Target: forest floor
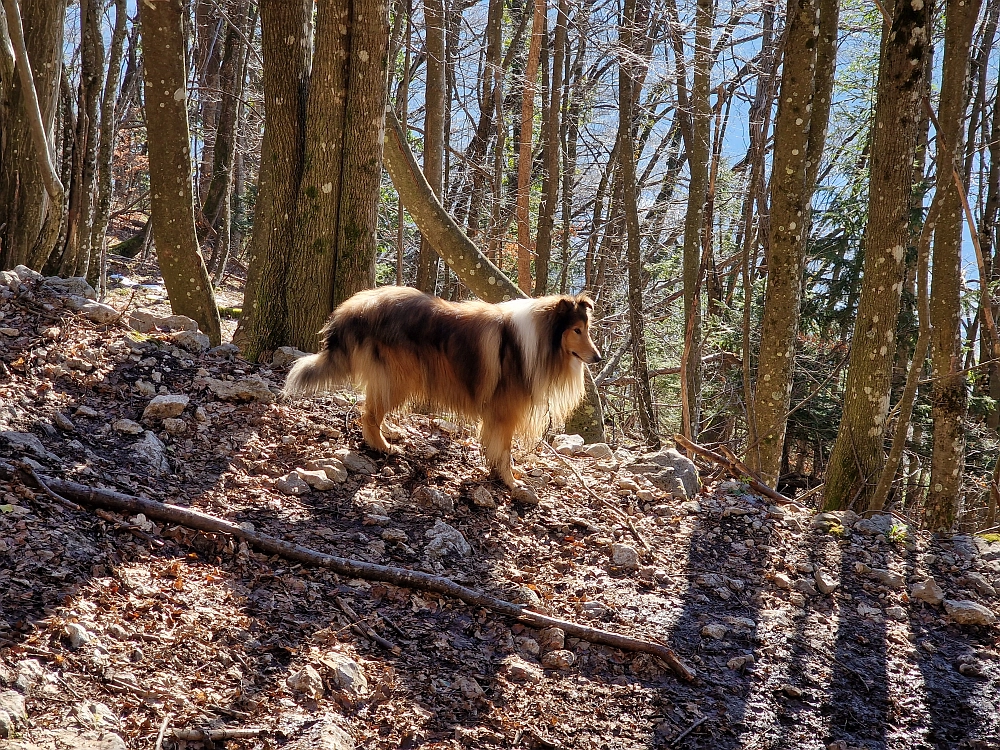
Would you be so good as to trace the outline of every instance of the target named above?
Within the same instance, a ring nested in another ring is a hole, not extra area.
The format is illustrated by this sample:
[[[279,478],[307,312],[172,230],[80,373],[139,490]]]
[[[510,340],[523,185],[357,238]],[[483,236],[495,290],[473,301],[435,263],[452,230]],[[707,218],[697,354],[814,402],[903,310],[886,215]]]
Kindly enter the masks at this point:
[[[518,458],[540,503],[519,505],[486,477],[472,428],[418,414],[398,418],[392,428],[403,451],[390,457],[368,453],[361,444],[356,400],[347,394],[287,404],[276,397],[287,367],[248,365],[228,346],[199,353],[190,338],[155,330],[138,336],[123,319],[99,325],[100,313],[48,285],[13,282],[0,299],[0,461],[26,460],[38,474],[190,507],[323,552],[436,573],[565,619],[667,643],[698,673],[694,683],[682,682],[657,659],[539,630],[435,594],[343,577],[254,551],[235,539],[130,517],[125,529],[87,511],[67,509],[20,480],[0,486],[0,739],[0,748],[464,748],[934,748],[1000,748],[1000,665],[996,625],[987,623],[998,608],[1000,545],[969,536],[938,537],[905,528],[891,514],[864,518],[779,508],[703,466],[704,486],[695,498],[671,497],[642,474],[643,457],[624,446],[605,458],[558,457],[541,448]],[[288,472],[338,452],[352,471],[328,490],[288,490]],[[120,281],[108,302],[166,309],[161,289]],[[144,413],[154,393],[190,398],[171,422]],[[245,730],[233,740],[196,740],[178,730]],[[392,650],[350,627],[357,616],[398,649]]]

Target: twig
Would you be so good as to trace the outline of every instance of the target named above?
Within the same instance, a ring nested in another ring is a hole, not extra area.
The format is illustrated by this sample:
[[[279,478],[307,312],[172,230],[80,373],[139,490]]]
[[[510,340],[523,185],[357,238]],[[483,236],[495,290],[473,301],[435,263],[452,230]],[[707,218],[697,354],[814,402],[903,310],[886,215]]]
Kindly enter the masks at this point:
[[[261,727],[250,727],[246,728],[219,729],[213,730],[187,729],[175,729],[170,732],[174,739],[195,742],[209,740],[214,742],[235,739],[246,739],[255,738],[267,733],[268,729]]]
[[[676,746],[688,735],[707,720],[708,716],[702,716],[674,739],[670,742],[671,746]]]
[[[402,652],[401,648],[380,635],[362,618],[358,615],[352,607],[340,596],[335,596],[335,601],[347,616],[353,620],[352,628],[361,635],[375,641],[381,646],[398,657]]]
[[[143,513],[146,517],[211,533],[225,533],[244,540],[258,550],[307,564],[328,569],[344,576],[388,583],[449,596],[474,606],[483,607],[536,627],[559,627],[568,635],[591,642],[635,652],[647,653],[661,658],[677,676],[688,681],[695,680],[695,672],[668,647],[659,643],[586,626],[533,611],[522,605],[500,599],[485,592],[463,586],[450,579],[420,571],[383,565],[331,555],[261,533],[242,528],[238,525],[195,510],[52,478],[46,478],[46,482],[57,491],[88,507],[104,507],[131,514]],[[13,469],[8,465],[0,462],[0,478],[13,477]]]
[[[168,712],[164,717],[158,732],[157,738],[155,743],[154,750],[162,750],[163,739],[170,720],[172,718],[172,714]]]
[[[728,468],[733,477],[746,479],[749,486],[778,504],[789,505],[798,510],[804,510],[797,503],[756,479],[746,466],[738,461],[734,462],[730,459],[694,442],[677,433],[674,437],[676,443],[687,450],[694,452]]]

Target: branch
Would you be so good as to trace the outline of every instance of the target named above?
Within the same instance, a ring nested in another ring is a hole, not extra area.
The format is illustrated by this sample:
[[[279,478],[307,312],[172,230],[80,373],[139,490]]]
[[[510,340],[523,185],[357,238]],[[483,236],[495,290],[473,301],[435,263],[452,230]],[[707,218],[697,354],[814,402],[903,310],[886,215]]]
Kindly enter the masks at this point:
[[[45,477],[44,481],[53,491],[83,506],[110,509],[129,514],[143,513],[147,518],[180,525],[205,532],[230,534],[245,541],[257,550],[314,566],[329,569],[341,575],[386,583],[446,595],[471,605],[483,607],[536,627],[560,627],[566,634],[591,642],[635,652],[649,653],[662,659],[678,677],[687,681],[695,680],[695,672],[664,644],[586,626],[535,612],[521,605],[503,600],[481,591],[463,586],[447,578],[409,569],[381,565],[327,554],[264,534],[244,529],[235,524],[198,511],[54,478]],[[0,463],[0,479],[14,476],[10,466]]]

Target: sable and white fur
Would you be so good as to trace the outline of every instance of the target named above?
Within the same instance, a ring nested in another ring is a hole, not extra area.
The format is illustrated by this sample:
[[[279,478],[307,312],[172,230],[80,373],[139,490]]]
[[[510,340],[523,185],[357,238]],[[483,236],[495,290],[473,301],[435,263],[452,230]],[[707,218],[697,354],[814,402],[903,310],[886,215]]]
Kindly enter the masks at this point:
[[[386,287],[357,293],[337,308],[321,332],[323,350],[298,360],[288,375],[284,390],[286,395],[311,395],[352,383],[365,386],[366,396],[362,424],[364,439],[372,449],[392,452],[380,429],[387,413],[411,403],[424,404],[481,421],[481,444],[486,463],[510,488],[515,485],[511,462],[511,445],[514,434],[533,444],[540,438],[550,421],[561,423],[582,399],[584,392],[584,364],[602,360],[588,333],[594,303],[585,295],[516,300],[495,305],[477,301],[451,303],[408,287]]]

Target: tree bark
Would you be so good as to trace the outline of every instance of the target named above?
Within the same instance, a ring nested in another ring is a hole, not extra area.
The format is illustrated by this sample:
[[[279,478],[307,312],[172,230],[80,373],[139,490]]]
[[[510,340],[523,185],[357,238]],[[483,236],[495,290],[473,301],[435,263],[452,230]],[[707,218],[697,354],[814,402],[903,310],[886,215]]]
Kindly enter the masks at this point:
[[[444,151],[447,96],[446,57],[446,11],[445,0],[424,0],[426,59],[425,103],[423,171],[436,196],[443,199],[444,175]],[[437,254],[422,236],[418,262],[417,289],[434,294],[437,274]]]
[[[534,0],[534,12],[528,58],[526,63],[521,105],[519,149],[517,164],[517,197],[516,208],[517,230],[517,257],[518,287],[527,294],[532,288],[531,277],[531,265],[532,245],[529,209],[530,205],[533,159],[534,99],[537,87],[537,78],[545,16],[545,0]]]
[[[868,211],[864,242],[865,250],[863,276],[845,388],[842,419],[827,471],[824,507],[834,510],[854,506],[860,511],[865,510],[882,469],[901,296],[906,275],[905,251],[910,242],[911,213],[913,206],[913,168],[918,139],[924,82],[923,78],[932,14],[931,2],[916,11],[910,3],[896,3],[893,17],[885,29],[872,138]]]
[[[938,178],[937,189],[943,192],[941,218],[935,229],[931,292],[932,352],[932,413],[934,428],[930,489],[925,508],[925,524],[932,531],[949,531],[954,524],[960,504],[965,452],[964,420],[967,407],[966,379],[961,365],[961,256],[963,208],[952,170],[959,169],[964,140],[964,114],[966,109],[969,68],[969,50],[981,0],[949,0],[946,4],[945,36],[937,149]]]
[[[183,0],[145,0],[139,5],[142,38],[145,50],[158,50],[158,54],[146,55],[144,67],[144,90],[149,148],[151,205],[154,241],[161,270],[173,312],[193,318],[214,346],[221,344],[221,323],[213,291],[195,233],[191,154],[188,123],[183,19],[186,11]]]
[[[786,44],[775,129],[771,192],[770,223],[767,261],[768,277],[761,326],[761,338],[754,403],[754,419],[757,431],[757,444],[748,452],[749,465],[769,484],[775,484],[780,470],[792,384],[801,295],[812,186],[807,183],[811,159],[820,157],[808,153],[819,30],[819,6],[817,0],[788,0]]]

